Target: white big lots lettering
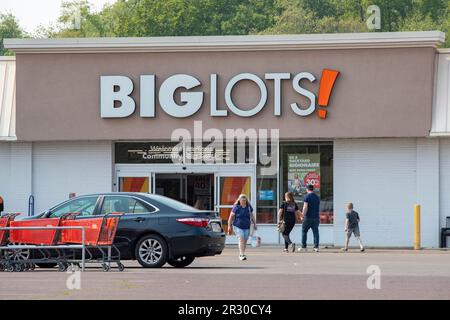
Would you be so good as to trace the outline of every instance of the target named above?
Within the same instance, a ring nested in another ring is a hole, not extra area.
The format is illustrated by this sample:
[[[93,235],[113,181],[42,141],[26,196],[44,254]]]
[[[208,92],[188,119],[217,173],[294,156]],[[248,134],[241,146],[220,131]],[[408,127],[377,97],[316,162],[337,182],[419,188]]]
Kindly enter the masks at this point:
[[[260,112],[265,105],[267,100],[267,89],[263,81],[257,76],[253,74],[249,73],[242,73],[233,77],[228,83],[225,90],[225,100],[228,107],[233,113],[242,117],[248,117],[253,116]],[[260,92],[260,100],[256,106],[252,109],[248,110],[243,110],[237,107],[234,103],[231,96],[232,90],[236,83],[242,80],[250,80],[254,82],[258,85]]]
[[[178,88],[193,89],[201,84],[199,80],[192,76],[184,74],[177,74],[166,79],[162,84],[159,91],[159,101],[162,109],[168,114],[174,117],[182,118],[191,116],[199,110],[202,105],[203,99],[203,92],[182,92],[180,96],[180,101],[186,104],[182,105],[177,104],[174,99],[174,93]]]
[[[300,86],[300,81],[306,78],[311,82],[315,82],[315,76],[308,72],[302,72],[297,74],[294,78],[292,83],[293,89],[301,95],[307,97],[310,101],[310,105],[305,109],[300,108],[296,103],[291,103],[291,108],[293,112],[300,116],[307,116],[311,114],[315,111],[316,107],[315,102],[315,95],[310,91],[305,89]]]
[[[130,116],[135,110],[135,101],[129,96],[133,90],[133,84],[130,78],[123,76],[101,76],[100,86],[101,92],[100,98],[101,110],[101,118],[121,118]],[[116,100],[122,104],[118,107],[114,106]],[[118,91],[114,89],[118,87]]]
[[[201,86],[201,82],[193,76],[185,74],[178,74],[171,76],[162,82],[158,92],[156,88],[156,75],[140,75],[140,117],[155,118],[155,101],[158,96],[159,104],[165,113],[177,118],[185,118],[193,115],[203,106],[204,91],[191,91],[191,89]],[[268,92],[265,82],[255,74],[249,73],[240,73],[229,80],[225,87],[224,98],[229,111],[241,117],[250,117],[256,115],[265,107],[268,97]],[[100,76],[100,102],[102,118],[124,118],[133,114],[137,105],[131,95],[134,88],[133,81],[125,76]],[[295,75],[292,81],[292,89],[300,95],[306,97],[311,103],[307,106],[301,106],[294,102],[290,104],[292,111],[299,116],[308,116],[316,110],[316,103],[314,93],[302,87],[300,82],[304,79],[314,82],[316,77],[308,72],[302,72]],[[232,98],[232,90],[241,80],[252,81],[258,86],[260,95],[258,103],[254,106],[237,106]],[[282,116],[282,81],[291,79],[291,73],[265,73],[264,80],[273,80],[274,116]],[[210,116],[215,117],[224,117],[228,116],[228,110],[218,108],[218,74],[210,74]],[[174,96],[176,91],[181,88],[186,90],[180,90],[180,104],[176,102]],[[114,105],[118,102],[118,106]]]

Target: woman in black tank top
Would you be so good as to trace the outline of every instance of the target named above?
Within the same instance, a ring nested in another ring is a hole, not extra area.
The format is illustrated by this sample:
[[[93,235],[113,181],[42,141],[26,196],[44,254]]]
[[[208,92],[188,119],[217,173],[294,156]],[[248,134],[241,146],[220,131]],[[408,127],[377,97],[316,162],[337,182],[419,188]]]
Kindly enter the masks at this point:
[[[285,224],[285,229],[282,234],[285,241],[285,247],[284,252],[288,252],[289,247],[291,244],[291,251],[295,253],[295,243],[292,242],[290,238],[290,234],[295,225],[299,218],[300,213],[297,205],[291,192],[287,192],[285,195],[285,201],[281,205],[278,212],[278,222],[284,220]]]

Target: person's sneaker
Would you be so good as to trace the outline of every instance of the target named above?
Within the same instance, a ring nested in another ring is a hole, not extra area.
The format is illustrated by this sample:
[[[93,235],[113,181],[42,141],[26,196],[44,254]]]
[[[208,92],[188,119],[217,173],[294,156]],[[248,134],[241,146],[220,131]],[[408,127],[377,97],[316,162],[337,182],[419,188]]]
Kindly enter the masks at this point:
[[[245,255],[239,255],[239,260],[244,261],[242,260],[246,260],[246,259]]]
[[[292,250],[290,251],[295,252],[296,247],[295,243],[293,243],[291,244]]]
[[[365,250],[364,246],[363,248],[360,249],[361,252],[364,252]]]
[[[349,250],[346,248],[341,248],[341,250],[347,252]]]
[[[297,251],[300,252],[307,252],[307,248],[303,248],[301,247],[300,249],[299,247]]]
[[[283,252],[286,252],[284,253],[288,252],[288,249],[283,249]]]
[[[319,248],[314,248],[314,252],[319,252]]]

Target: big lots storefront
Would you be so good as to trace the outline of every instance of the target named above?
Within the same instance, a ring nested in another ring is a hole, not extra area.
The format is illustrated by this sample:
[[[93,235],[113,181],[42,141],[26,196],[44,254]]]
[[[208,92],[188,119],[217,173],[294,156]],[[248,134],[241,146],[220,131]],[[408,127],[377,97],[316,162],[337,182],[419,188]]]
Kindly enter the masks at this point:
[[[353,202],[362,219],[361,232],[368,246],[411,246],[413,239],[413,204],[422,204],[422,245],[429,247],[439,246],[439,229],[445,222],[450,206],[442,193],[450,182],[450,169],[444,155],[450,152],[450,140],[437,133],[438,137],[431,137],[439,55],[438,47],[444,36],[439,32],[415,32],[326,35],[85,39],[5,40],[6,47],[16,52],[16,58],[2,61],[4,87],[13,93],[3,99],[2,136],[0,143],[0,193],[5,199],[7,211],[27,211],[29,194],[34,196],[34,212],[40,212],[68,198],[70,193],[83,194],[114,191],[132,191],[162,194],[190,204],[219,211],[225,223],[233,203],[241,192],[247,194],[255,211],[263,243],[274,244],[282,242],[275,226],[277,211],[286,191],[293,191],[300,206],[308,183],[313,184],[321,198],[321,245],[342,245],[346,202]],[[294,240],[299,241],[301,231],[293,229]]]

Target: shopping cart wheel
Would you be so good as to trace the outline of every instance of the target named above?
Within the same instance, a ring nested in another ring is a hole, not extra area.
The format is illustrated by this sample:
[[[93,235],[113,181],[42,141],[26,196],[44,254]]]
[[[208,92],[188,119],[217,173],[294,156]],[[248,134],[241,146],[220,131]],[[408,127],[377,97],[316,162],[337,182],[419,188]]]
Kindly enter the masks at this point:
[[[25,270],[24,265],[20,264],[22,263],[18,263],[14,265],[14,271],[19,272],[21,272]]]
[[[103,271],[107,272],[110,271],[111,267],[106,263],[103,263],[102,265]]]
[[[120,262],[117,263],[118,269],[120,272],[124,271],[125,267],[125,266]]]
[[[34,263],[31,263],[31,268],[29,269],[34,270],[35,270],[36,266]]]
[[[58,262],[58,271],[62,272],[66,271],[68,266],[64,263],[60,262],[59,264]]]

